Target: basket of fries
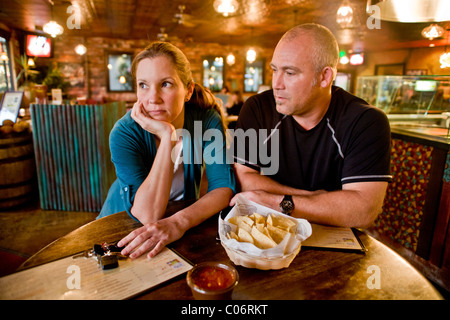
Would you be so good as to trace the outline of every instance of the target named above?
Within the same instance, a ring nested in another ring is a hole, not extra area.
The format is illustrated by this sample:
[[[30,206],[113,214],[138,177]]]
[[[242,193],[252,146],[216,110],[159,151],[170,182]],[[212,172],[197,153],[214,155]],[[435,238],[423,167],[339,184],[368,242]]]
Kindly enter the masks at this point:
[[[311,225],[304,219],[296,219],[279,212],[250,201],[244,197],[240,197],[233,208],[224,219],[219,216],[219,235],[222,245],[226,251],[231,261],[237,265],[264,270],[275,269],[287,268],[301,250],[301,242],[307,239],[312,233]]]

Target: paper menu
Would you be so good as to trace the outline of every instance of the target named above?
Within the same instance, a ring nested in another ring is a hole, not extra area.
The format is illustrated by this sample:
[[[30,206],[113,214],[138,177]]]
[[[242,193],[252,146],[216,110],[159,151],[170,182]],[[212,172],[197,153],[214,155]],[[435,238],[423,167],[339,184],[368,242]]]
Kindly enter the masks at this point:
[[[309,238],[302,242],[302,246],[307,247],[317,247],[335,249],[351,250],[363,252],[366,250],[360,241],[354,233],[351,228],[339,227],[328,226],[316,224],[311,223],[312,230],[312,234]]]
[[[119,267],[111,270],[102,270],[94,258],[86,258],[74,259],[70,257],[52,262],[0,278],[0,299],[21,300],[39,300],[43,299],[54,300],[69,300],[74,299],[91,300],[127,299],[170,279],[190,270],[193,265],[171,250],[167,248],[150,260],[144,255],[136,259],[119,260]]]

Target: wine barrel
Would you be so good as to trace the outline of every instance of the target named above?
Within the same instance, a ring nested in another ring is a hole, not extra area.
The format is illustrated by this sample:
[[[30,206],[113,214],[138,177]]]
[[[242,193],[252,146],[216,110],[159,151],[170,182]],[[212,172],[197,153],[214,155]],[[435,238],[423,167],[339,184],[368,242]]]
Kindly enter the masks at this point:
[[[37,198],[36,168],[34,158],[32,134],[28,132],[19,134],[15,133],[0,136],[0,209],[10,208],[27,203],[32,200]]]

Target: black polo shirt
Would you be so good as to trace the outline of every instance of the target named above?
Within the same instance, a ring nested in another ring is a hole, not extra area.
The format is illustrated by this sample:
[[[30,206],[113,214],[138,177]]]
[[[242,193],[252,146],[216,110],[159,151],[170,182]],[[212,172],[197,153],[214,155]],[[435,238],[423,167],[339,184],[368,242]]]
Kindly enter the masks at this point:
[[[243,164],[260,171],[282,184],[296,188],[311,191],[323,189],[329,191],[342,189],[344,183],[371,181],[390,181],[390,128],[388,120],[383,111],[369,105],[363,100],[337,87],[333,87],[330,105],[321,122],[310,130],[305,130],[290,116],[286,116],[277,112],[272,89],[248,98],[240,113],[236,129],[243,129],[246,134],[236,130],[232,147],[235,162]],[[257,141],[248,134],[252,128],[256,130]],[[246,139],[245,148],[241,145]]]

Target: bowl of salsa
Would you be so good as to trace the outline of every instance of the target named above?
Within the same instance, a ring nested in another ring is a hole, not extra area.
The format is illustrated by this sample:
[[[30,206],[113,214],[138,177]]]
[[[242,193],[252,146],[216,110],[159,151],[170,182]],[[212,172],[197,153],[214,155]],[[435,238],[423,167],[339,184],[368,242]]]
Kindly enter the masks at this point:
[[[193,295],[196,300],[227,300],[231,299],[232,291],[239,281],[237,270],[232,266],[226,263],[220,262],[204,262],[194,266],[187,274],[187,282],[191,290]]]

